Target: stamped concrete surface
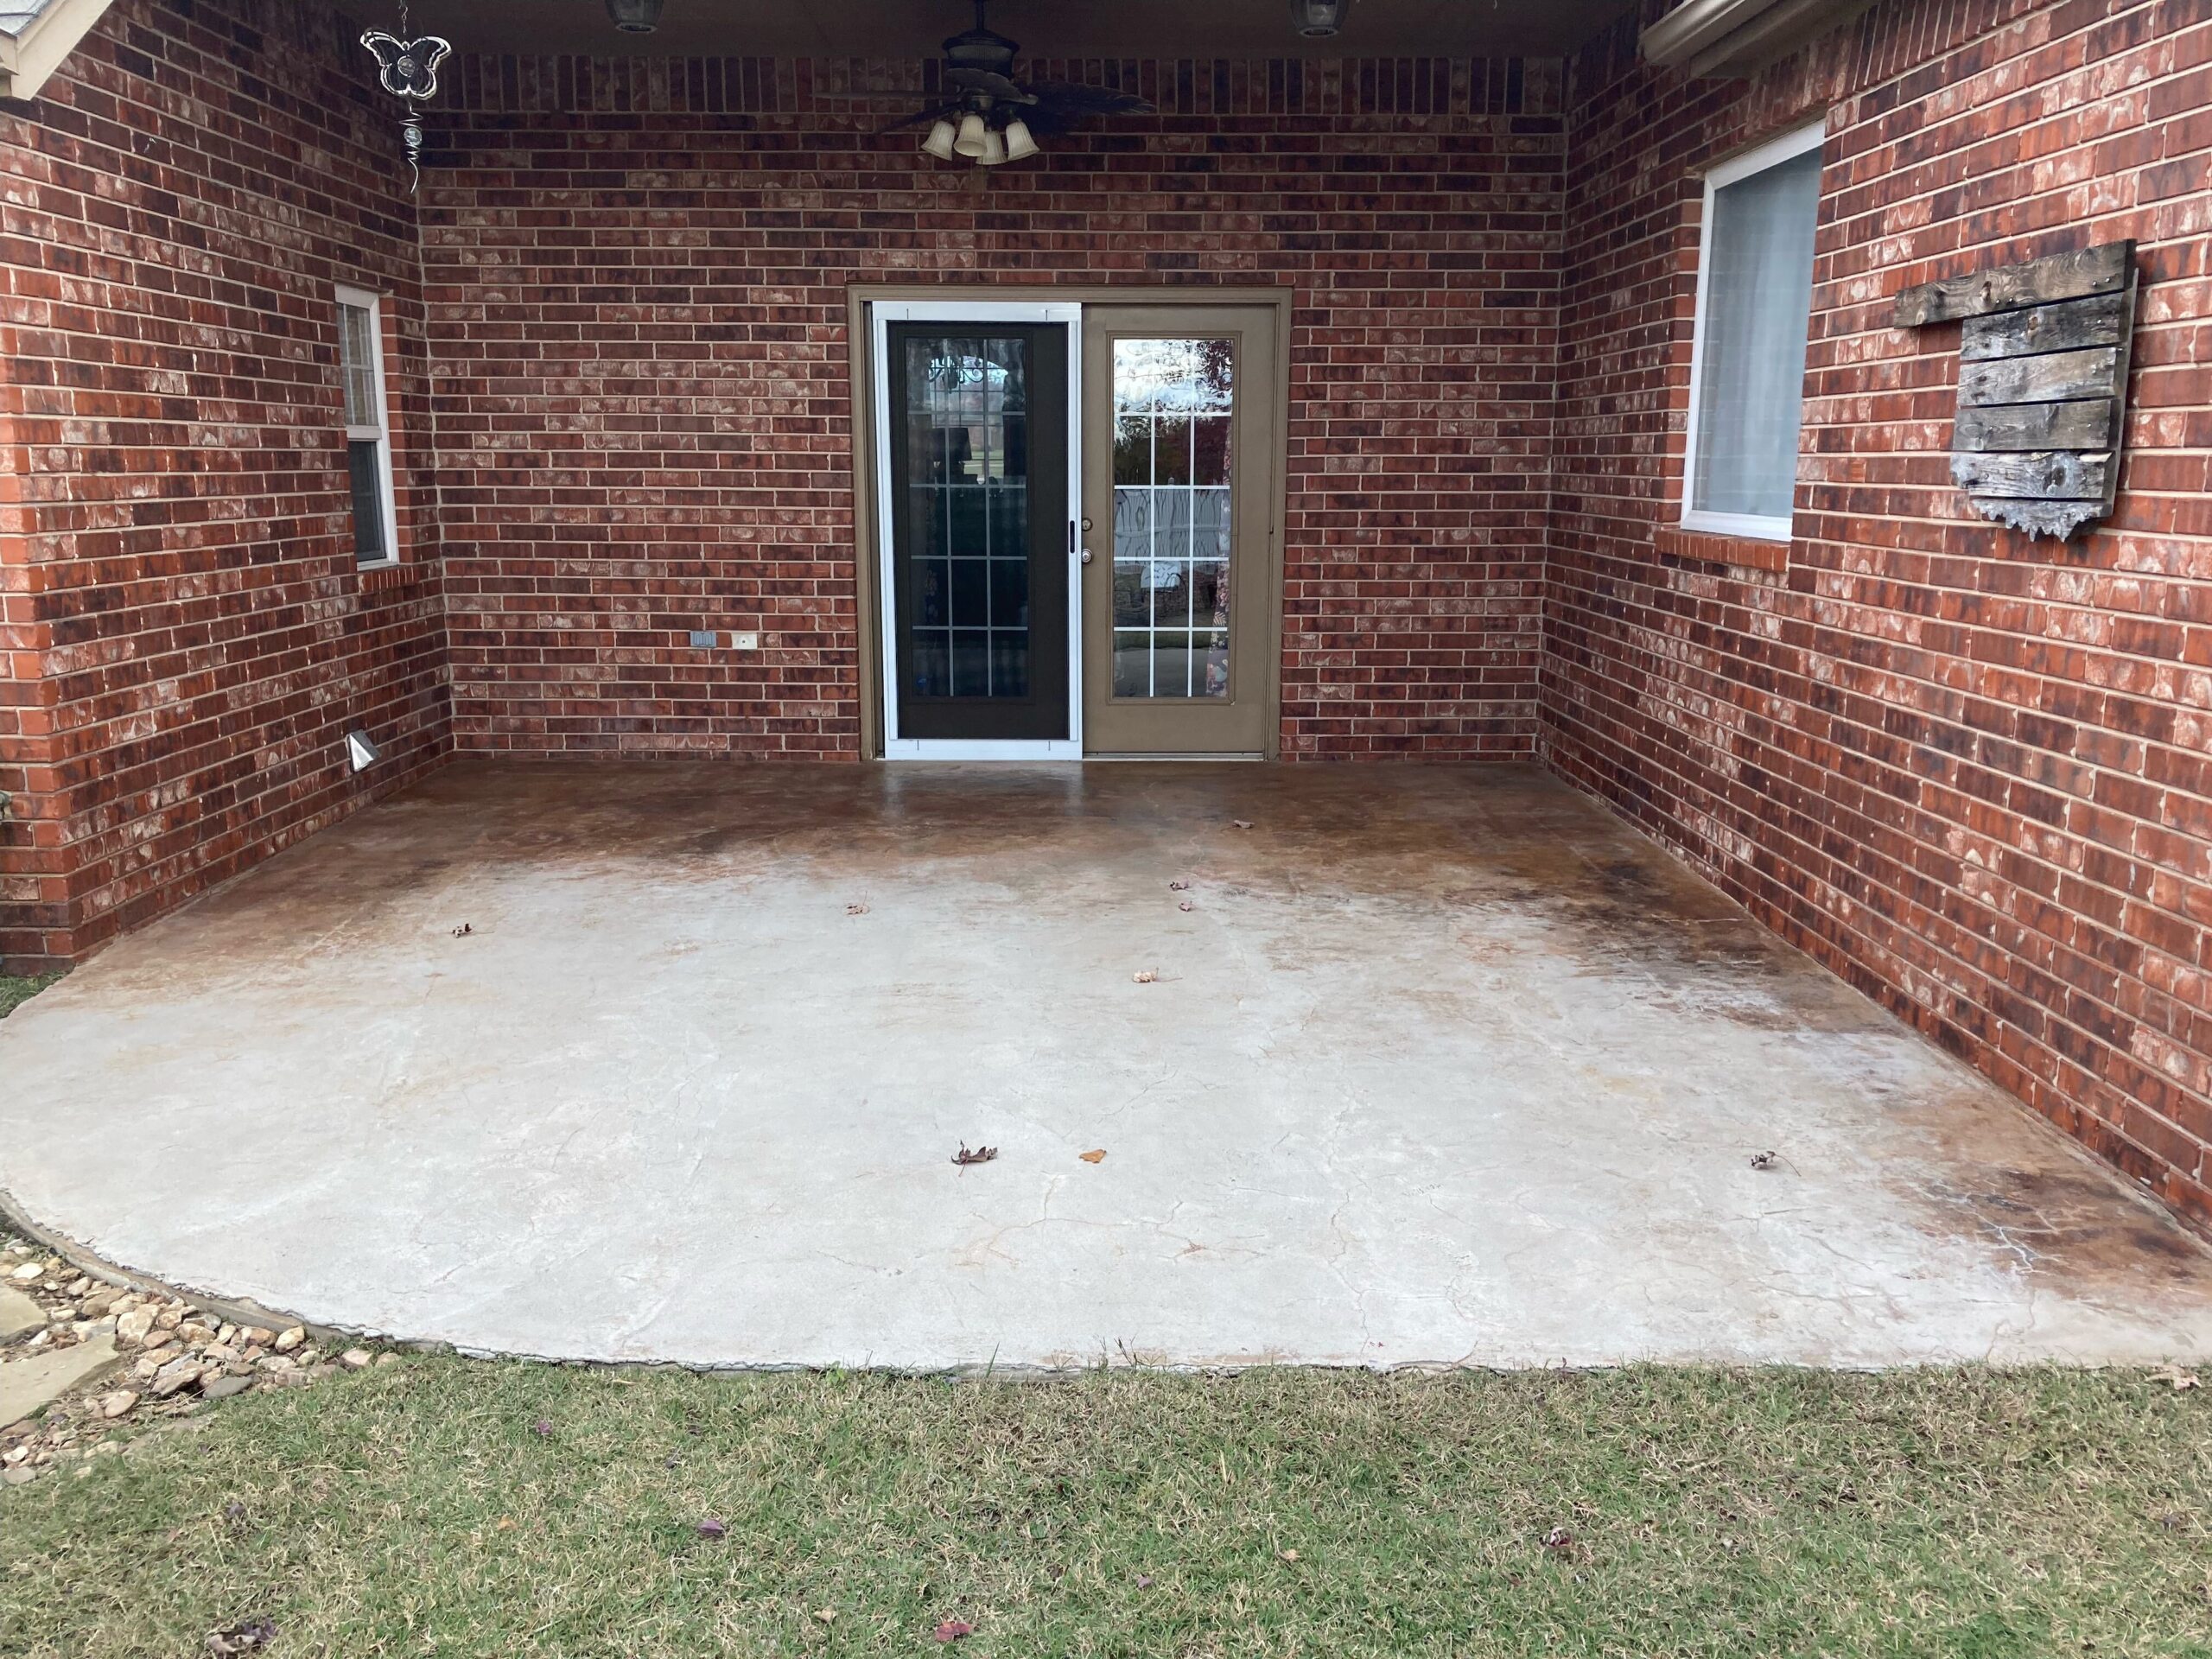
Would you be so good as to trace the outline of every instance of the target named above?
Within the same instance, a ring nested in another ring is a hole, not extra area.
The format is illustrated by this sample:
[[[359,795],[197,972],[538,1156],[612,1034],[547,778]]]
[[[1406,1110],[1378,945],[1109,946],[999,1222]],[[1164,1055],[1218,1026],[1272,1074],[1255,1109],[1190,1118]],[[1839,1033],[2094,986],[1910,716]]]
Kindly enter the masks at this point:
[[[713,1364],[1532,1363],[1707,1358],[1863,1364],[1968,1357],[2136,1361],[2212,1353],[2212,1260],[2194,1239],[2024,1109],[1760,930],[1713,891],[1567,788],[1529,770],[1113,765],[1074,769],[638,765],[454,766],[115,947],[0,1025],[0,1182],[31,1219],[134,1268],[331,1325],[496,1351]],[[963,1142],[997,1158],[956,1168]]]

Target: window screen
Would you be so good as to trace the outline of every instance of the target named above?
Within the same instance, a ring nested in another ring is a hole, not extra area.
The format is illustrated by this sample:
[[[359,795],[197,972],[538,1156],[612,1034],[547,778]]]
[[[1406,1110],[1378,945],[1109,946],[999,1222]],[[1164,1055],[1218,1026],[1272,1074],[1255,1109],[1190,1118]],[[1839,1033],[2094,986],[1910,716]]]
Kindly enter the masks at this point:
[[[1700,359],[1690,504],[1694,512],[1778,520],[1785,531],[1791,512],[1798,451],[1821,167],[1819,152],[1812,149],[1717,187],[1711,192],[1699,327]]]

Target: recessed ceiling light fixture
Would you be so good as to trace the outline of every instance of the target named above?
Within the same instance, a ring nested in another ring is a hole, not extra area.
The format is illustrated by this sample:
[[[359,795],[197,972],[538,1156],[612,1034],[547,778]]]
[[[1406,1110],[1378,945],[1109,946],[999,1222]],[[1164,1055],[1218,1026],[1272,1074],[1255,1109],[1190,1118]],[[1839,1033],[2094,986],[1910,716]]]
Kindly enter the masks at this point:
[[[1340,32],[1349,0],[1291,0],[1292,22],[1299,35],[1307,39],[1324,39],[1337,36]]]
[[[642,35],[652,33],[657,29],[665,0],[606,0],[607,14],[619,30],[627,34]]]

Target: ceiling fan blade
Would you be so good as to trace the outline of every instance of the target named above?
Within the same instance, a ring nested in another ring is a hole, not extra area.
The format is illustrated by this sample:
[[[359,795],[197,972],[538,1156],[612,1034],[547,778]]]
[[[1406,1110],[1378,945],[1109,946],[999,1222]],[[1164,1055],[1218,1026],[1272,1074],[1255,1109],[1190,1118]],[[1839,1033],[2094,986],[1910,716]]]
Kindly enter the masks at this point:
[[[1156,106],[1138,94],[1078,83],[1052,81],[1032,83],[1028,89],[1039,100],[1074,115],[1106,115],[1153,113]]]
[[[874,130],[876,136],[881,136],[909,129],[954,115],[961,106],[955,105],[942,105],[926,108],[889,124]]]

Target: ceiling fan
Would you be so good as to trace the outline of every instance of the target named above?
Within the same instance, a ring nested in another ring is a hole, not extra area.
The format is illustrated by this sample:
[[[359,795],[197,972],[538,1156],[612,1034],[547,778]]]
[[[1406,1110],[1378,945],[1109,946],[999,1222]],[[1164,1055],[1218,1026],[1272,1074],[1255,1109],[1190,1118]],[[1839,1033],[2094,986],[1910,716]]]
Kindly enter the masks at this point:
[[[1077,83],[1024,80],[1013,73],[1020,43],[989,30],[986,20],[986,0],[975,0],[976,27],[945,39],[938,102],[882,130],[889,133],[929,122],[931,129],[920,147],[926,153],[947,162],[964,158],[984,167],[1022,159],[1039,152],[1037,136],[1064,133],[1090,116],[1152,113],[1154,105],[1136,94]]]

